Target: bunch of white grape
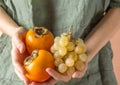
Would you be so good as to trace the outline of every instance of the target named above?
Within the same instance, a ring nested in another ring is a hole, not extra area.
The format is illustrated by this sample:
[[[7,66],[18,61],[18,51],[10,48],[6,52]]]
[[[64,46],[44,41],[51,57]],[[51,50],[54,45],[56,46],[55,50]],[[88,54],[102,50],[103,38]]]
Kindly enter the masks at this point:
[[[54,43],[51,48],[51,52],[53,53],[55,59],[54,63],[57,69],[60,73],[65,73],[69,76],[73,76],[72,75],[76,70],[80,71],[84,71],[85,69],[85,62],[87,61],[86,48],[86,47],[82,39],[78,38],[79,39],[72,39],[71,36],[72,36],[71,33],[63,33],[59,36],[55,37],[54,42]]]

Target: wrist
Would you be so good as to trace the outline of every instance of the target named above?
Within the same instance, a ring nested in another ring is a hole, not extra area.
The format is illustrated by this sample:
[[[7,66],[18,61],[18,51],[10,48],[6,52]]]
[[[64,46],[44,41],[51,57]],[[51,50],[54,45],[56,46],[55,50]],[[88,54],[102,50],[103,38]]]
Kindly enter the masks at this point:
[[[25,32],[25,31],[24,27],[20,26],[15,28],[14,29],[14,30],[11,34],[10,36],[11,38],[15,36],[17,34],[21,34]]]
[[[94,44],[96,43],[90,42],[94,40],[92,39],[89,39],[91,40],[86,40],[85,43],[87,49],[87,53],[86,51],[88,57],[87,62],[88,63],[93,59],[100,49],[99,45]],[[95,42],[96,41],[94,41],[94,42]]]

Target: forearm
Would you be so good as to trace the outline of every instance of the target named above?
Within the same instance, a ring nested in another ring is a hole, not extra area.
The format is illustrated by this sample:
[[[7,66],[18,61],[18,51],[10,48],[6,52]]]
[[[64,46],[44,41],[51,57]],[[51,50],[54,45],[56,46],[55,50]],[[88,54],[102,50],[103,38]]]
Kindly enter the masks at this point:
[[[98,25],[96,25],[96,26],[93,30],[87,37],[85,40],[85,43],[87,47],[88,51],[87,50],[88,56],[89,56],[88,61],[91,61],[97,52],[109,41],[114,34],[116,34],[116,33],[120,28],[120,8],[113,8],[115,9],[110,9],[103,19],[102,19]]]
[[[15,31],[15,29],[19,27],[7,14],[1,6],[0,9],[0,31],[1,31],[6,34],[10,36],[11,38],[14,33]]]

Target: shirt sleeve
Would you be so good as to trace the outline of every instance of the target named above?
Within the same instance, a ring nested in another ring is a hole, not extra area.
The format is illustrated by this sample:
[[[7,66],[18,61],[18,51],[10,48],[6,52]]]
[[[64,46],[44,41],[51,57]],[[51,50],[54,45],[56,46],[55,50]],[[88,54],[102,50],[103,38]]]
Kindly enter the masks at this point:
[[[3,0],[0,0],[0,7],[6,8],[5,7],[5,5]]]
[[[120,8],[120,0],[111,0],[110,3],[110,7],[113,8]]]

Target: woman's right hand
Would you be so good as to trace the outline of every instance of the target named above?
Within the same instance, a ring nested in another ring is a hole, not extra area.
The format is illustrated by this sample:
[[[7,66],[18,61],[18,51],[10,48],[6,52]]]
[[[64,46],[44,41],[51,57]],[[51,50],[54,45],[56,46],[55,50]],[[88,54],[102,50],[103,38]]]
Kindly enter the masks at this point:
[[[26,72],[23,66],[25,58],[27,57],[26,47],[24,41],[25,41],[26,31],[23,27],[20,27],[17,29],[16,30],[11,39],[12,39],[12,53],[11,51],[12,57],[12,62],[16,73],[19,78],[23,81],[24,81],[24,83],[28,85],[30,82],[30,80],[25,77],[25,74]]]
[[[86,65],[85,70],[81,72],[82,71],[76,71],[72,76],[64,75],[56,71],[55,69],[47,68],[46,71],[52,78],[47,81],[42,83],[33,82],[32,81],[30,85],[54,85],[59,81],[68,82],[72,79],[70,78],[82,78],[84,75],[87,69],[87,63],[84,65]]]

